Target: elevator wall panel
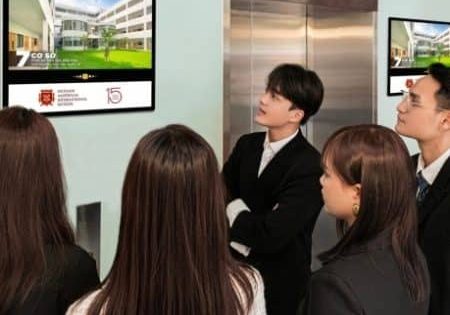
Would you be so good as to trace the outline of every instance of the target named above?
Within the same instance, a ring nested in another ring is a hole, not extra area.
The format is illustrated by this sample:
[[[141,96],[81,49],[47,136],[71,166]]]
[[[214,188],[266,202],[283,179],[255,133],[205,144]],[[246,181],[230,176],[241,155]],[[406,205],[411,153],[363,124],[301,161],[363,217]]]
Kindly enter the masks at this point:
[[[262,130],[253,120],[260,96],[264,91],[266,77],[273,68],[280,63],[291,62],[306,64],[306,5],[292,2],[282,2],[270,0],[232,0],[230,5],[231,9],[229,51],[229,65],[225,65],[225,78],[224,113],[229,112],[229,117],[224,118],[224,126],[229,125],[230,129],[224,133],[224,154],[225,160],[239,136],[245,133]],[[228,56],[224,56],[227,61]]]
[[[375,13],[369,12],[352,11],[318,6],[308,6],[308,68],[315,70],[322,79],[325,91],[324,99],[321,109],[308,126],[308,137],[317,149],[321,150],[325,142],[333,132],[344,126],[374,122],[375,116],[375,59]],[[321,211],[313,236],[313,257],[319,253],[332,247],[337,241],[335,219]],[[321,265],[315,257],[313,263],[314,270]]]

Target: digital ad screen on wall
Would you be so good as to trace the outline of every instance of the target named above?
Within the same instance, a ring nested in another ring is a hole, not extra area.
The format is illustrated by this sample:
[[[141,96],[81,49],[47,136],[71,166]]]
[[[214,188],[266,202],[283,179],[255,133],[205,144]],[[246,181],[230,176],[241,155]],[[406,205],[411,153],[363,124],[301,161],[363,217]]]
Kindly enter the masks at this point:
[[[420,20],[400,18],[389,18],[389,50],[388,83],[388,95],[400,95],[402,90],[406,90],[413,85],[416,80],[426,74],[427,69],[432,63],[439,62],[444,64],[450,67],[450,22]]]
[[[8,54],[4,59],[3,84],[4,104],[7,106],[20,105],[44,114],[52,115],[141,110],[154,110],[155,58],[155,0],[9,0],[4,2],[3,19],[4,45],[8,50]]]

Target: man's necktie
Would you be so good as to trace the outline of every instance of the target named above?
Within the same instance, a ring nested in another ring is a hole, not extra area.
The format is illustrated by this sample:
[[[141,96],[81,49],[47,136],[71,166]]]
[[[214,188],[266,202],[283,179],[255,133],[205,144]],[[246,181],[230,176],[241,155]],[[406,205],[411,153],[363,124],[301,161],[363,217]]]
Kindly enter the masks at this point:
[[[429,184],[423,176],[422,173],[422,171],[418,172],[420,173],[417,173],[416,177],[418,189],[417,196],[417,200],[419,204],[423,202],[428,191],[430,186]]]

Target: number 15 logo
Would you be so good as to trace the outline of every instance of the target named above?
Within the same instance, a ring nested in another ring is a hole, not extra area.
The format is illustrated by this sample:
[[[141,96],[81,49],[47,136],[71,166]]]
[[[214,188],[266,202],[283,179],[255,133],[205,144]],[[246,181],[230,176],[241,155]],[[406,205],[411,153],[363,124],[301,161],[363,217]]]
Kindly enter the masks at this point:
[[[117,104],[121,102],[122,100],[122,92],[120,91],[120,87],[113,87],[107,89],[108,97],[108,104]]]

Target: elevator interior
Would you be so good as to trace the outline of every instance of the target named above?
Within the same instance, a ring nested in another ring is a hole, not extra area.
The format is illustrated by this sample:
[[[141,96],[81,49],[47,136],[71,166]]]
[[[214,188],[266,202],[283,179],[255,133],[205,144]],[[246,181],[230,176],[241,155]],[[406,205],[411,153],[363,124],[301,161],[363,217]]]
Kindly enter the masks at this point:
[[[226,159],[235,142],[242,134],[262,130],[253,120],[260,96],[265,88],[265,80],[269,72],[280,63],[298,63],[317,72],[323,82],[325,90],[324,102],[318,114],[305,125],[302,130],[310,142],[320,151],[327,138],[340,127],[348,125],[375,122],[376,96],[376,24],[377,0],[346,1],[330,0],[292,0],[288,1],[272,0],[225,0],[224,21],[225,47],[224,64],[224,159]],[[320,252],[329,248],[336,242],[335,221],[322,211],[317,223],[313,237],[313,257]],[[313,258],[313,269],[319,266],[318,260]]]

